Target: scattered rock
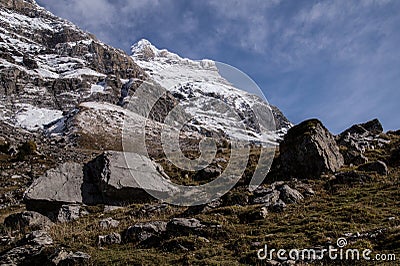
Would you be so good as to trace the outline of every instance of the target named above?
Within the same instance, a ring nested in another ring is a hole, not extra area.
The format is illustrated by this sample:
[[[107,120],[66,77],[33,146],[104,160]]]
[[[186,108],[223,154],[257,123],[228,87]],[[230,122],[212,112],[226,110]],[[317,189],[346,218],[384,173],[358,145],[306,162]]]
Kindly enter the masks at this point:
[[[15,238],[14,237],[6,236],[0,236],[0,246],[5,246],[9,245],[15,241]]]
[[[72,253],[72,252],[67,255],[65,259],[61,260],[60,261],[58,265],[58,266],[62,266],[81,265],[88,265],[91,258],[91,256],[86,253],[78,251],[79,252]]]
[[[360,171],[371,172],[375,172],[381,175],[386,175],[388,174],[388,170],[387,165],[383,162],[378,160],[378,161],[367,163],[358,167],[359,172]]]
[[[145,204],[144,206],[139,209],[139,216],[144,216],[148,217],[159,216],[159,215],[168,213],[170,210],[170,208],[168,204],[154,204],[156,205],[149,204]]]
[[[50,228],[53,224],[53,222],[47,217],[39,213],[31,211],[26,211],[24,212],[12,214],[5,218],[4,223],[4,225],[13,229],[14,230],[27,230],[25,229],[34,230],[39,230],[46,229]]]
[[[36,230],[38,231],[33,231],[33,232],[25,236],[26,237],[19,242],[26,244],[42,246],[51,245],[53,244],[53,240],[50,235],[46,231],[42,230]]]
[[[323,125],[318,119],[311,119],[303,122],[289,129],[280,145],[280,156],[281,168],[284,174],[292,177],[307,178],[315,178],[324,173],[335,172],[343,165],[344,161],[343,157],[339,151],[339,149],[333,136]]]
[[[255,193],[254,197],[252,201],[253,204],[263,204],[266,206],[271,206],[278,201],[280,196],[280,192],[279,190],[271,189],[258,189],[260,190],[256,190]]]
[[[288,185],[283,185],[280,189],[280,198],[286,203],[297,203],[301,202],[304,198],[304,196],[298,191],[289,187]]]
[[[121,242],[121,235],[117,233],[111,233],[111,234],[103,236],[99,236],[98,239],[98,246],[112,245],[116,244],[120,244]]]
[[[381,123],[376,119],[375,119],[362,124],[354,125],[337,136],[337,141],[341,148],[340,150],[344,157],[346,165],[359,165],[367,163],[368,161],[364,155],[364,151],[378,148],[382,148],[390,142],[390,141],[380,136],[383,131]]]
[[[109,217],[109,218],[104,219],[99,222],[99,227],[104,230],[112,228],[114,228],[118,227],[120,222],[116,220],[112,219],[114,218]]]
[[[205,227],[200,221],[194,218],[173,218],[172,220],[168,222],[167,227],[168,234],[169,233],[175,235],[186,235],[193,234],[197,233],[201,229]]]
[[[270,207],[269,208],[271,211],[276,212],[283,212],[286,208],[287,207],[285,203],[284,201],[283,203],[283,201],[279,199],[279,200]]]
[[[107,213],[122,209],[124,207],[118,206],[105,205],[104,208],[104,213]]]
[[[81,206],[77,204],[71,204],[69,205],[62,205],[54,217],[56,222],[65,223],[70,222],[78,219],[82,216],[81,213]]]
[[[42,230],[38,230],[40,231],[35,231],[27,235],[21,240],[17,242],[17,246],[14,248],[5,252],[0,255],[0,265],[33,265],[34,263],[33,259],[40,254],[43,248],[53,244],[53,240],[47,232]]]
[[[136,242],[141,242],[147,240],[151,238],[158,237],[167,230],[167,222],[159,221],[152,221],[154,222],[140,223],[136,224],[128,228],[125,233],[125,238],[127,241]]]

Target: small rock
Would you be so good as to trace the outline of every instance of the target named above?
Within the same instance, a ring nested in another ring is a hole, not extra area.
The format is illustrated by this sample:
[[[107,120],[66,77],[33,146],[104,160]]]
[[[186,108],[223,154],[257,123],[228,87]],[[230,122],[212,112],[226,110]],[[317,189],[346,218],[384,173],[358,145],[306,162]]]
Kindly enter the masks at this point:
[[[264,219],[267,218],[268,214],[268,210],[267,207],[262,207],[259,212],[259,215],[260,219]]]
[[[99,222],[99,227],[102,229],[107,229],[114,228],[118,227],[118,226],[120,222],[111,218],[111,217],[104,219]]]
[[[47,229],[54,225],[52,221],[47,217],[39,213],[31,211],[26,211],[20,213],[12,214],[5,218],[4,225],[13,229],[14,230],[26,230],[24,229],[36,230]]]
[[[79,252],[71,253],[64,259],[59,262],[58,266],[63,266],[82,265],[87,265],[91,258],[91,256],[86,253],[78,251]]]
[[[107,213],[122,209],[124,207],[118,206],[105,205],[104,208],[104,213]]]
[[[140,223],[136,224],[128,228],[125,233],[125,238],[129,241],[139,242],[147,240],[153,237],[155,237],[159,236],[164,232],[167,230],[167,223],[162,221],[152,221],[154,222]]]
[[[0,236],[0,246],[5,246],[9,245],[15,241],[15,238],[14,237],[6,236]]]
[[[168,204],[159,204],[155,205],[147,204],[145,205],[139,209],[139,211],[140,215],[150,217],[166,213],[170,210]]]
[[[256,192],[255,195],[253,199],[252,200],[253,204],[264,204],[270,206],[276,203],[280,196],[280,191],[272,189],[265,189],[261,192],[260,190],[257,194]]]
[[[358,170],[368,172],[376,172],[381,175],[386,175],[388,174],[388,170],[387,165],[383,162],[378,160],[378,161],[367,163],[358,167]]]
[[[289,187],[288,185],[285,185],[280,188],[280,198],[286,203],[297,203],[301,202],[304,198],[304,196],[298,191]]]
[[[99,236],[98,239],[98,246],[111,245],[116,244],[120,244],[121,242],[121,235],[117,233],[111,233],[111,234],[103,236]]]
[[[26,237],[19,242],[21,243],[33,245],[42,246],[51,245],[53,244],[53,240],[50,235],[46,231],[42,230],[37,230],[39,231],[34,231],[31,233],[25,236]]]
[[[276,203],[269,208],[271,210],[274,212],[283,212],[286,207],[285,201],[284,203],[280,198]]]
[[[69,205],[62,205],[55,217],[56,221],[62,223],[70,222],[78,219],[81,215],[81,206],[77,204],[73,204]]]
[[[167,227],[167,229],[168,233],[180,235],[188,235],[194,233],[195,233],[205,226],[197,219],[193,218],[173,218],[172,220],[168,222]]]

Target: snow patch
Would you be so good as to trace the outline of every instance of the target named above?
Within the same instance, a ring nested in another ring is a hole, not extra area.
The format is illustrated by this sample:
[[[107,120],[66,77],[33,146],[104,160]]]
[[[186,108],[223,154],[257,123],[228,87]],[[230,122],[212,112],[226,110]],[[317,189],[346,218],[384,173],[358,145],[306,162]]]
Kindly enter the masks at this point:
[[[60,119],[63,117],[63,112],[59,110],[53,110],[44,108],[40,108],[33,106],[29,104],[18,104],[19,110],[16,115],[16,121],[17,121],[16,125],[20,127],[24,128],[30,131],[36,131],[45,127],[43,126]]]

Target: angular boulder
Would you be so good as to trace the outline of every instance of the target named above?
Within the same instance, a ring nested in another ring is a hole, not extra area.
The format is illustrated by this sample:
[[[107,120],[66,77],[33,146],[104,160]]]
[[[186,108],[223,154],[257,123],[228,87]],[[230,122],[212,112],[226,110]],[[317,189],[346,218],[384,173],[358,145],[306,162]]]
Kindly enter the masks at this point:
[[[124,202],[145,202],[153,198],[147,193],[149,192],[153,195],[166,196],[174,189],[171,183],[167,182],[167,176],[162,173],[161,167],[156,164],[147,157],[139,154],[127,152],[107,151],[100,155],[86,166],[85,172],[90,179],[97,184],[101,192],[106,203],[113,204],[118,204]]]
[[[28,210],[33,210],[45,214],[59,210],[62,205],[79,204],[96,204],[102,202],[100,195],[95,184],[89,183],[85,178],[83,172],[83,165],[76,163],[65,163],[57,167],[48,171],[42,176],[35,180],[31,186],[27,190],[24,195],[24,200]]]
[[[291,128],[285,136],[284,139],[280,145],[280,154],[281,168],[284,174],[291,177],[306,178],[315,178],[324,173],[337,172],[344,163],[343,157],[339,151],[339,148],[334,137],[323,125],[318,119],[312,119],[303,122]]]

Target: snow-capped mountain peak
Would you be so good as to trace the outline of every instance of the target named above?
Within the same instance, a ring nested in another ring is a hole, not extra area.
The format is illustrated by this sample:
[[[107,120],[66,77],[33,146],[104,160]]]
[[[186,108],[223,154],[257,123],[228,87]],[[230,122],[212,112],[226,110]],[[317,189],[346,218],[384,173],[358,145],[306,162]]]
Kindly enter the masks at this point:
[[[222,76],[221,76],[218,68],[216,62],[207,59],[201,60],[193,60],[182,57],[165,49],[159,49],[147,40],[143,39],[132,46],[132,58],[150,77],[173,95],[180,102],[180,106],[197,121],[191,126],[202,131],[203,126],[214,131],[224,132],[241,139],[245,138],[249,135],[254,136],[256,141],[269,141],[264,138],[262,131],[275,131],[275,126],[273,125],[263,127],[252,109],[255,108],[258,110],[262,109],[271,114],[271,109],[268,103],[264,101],[257,96],[237,88]],[[214,105],[216,101],[224,104],[233,108],[232,111],[238,115],[249,131],[245,132],[232,125],[232,121],[227,118],[227,114],[225,108],[219,108]],[[284,131],[290,126],[290,123],[286,123]],[[210,110],[210,106],[215,106],[211,109]],[[125,99],[129,102],[129,98]]]

